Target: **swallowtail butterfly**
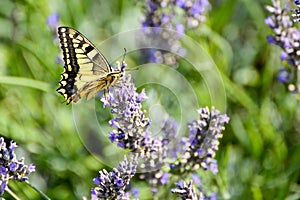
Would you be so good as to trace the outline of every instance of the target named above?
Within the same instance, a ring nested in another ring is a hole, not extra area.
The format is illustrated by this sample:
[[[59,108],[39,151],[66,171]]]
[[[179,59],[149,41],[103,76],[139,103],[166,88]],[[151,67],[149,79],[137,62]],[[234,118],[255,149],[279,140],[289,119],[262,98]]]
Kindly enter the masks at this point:
[[[57,90],[59,93],[63,95],[67,104],[71,103],[72,101],[76,103],[79,99],[85,95],[88,101],[96,93],[100,90],[103,89],[107,90],[110,86],[117,82],[123,75],[124,70],[124,66],[122,65],[121,69],[114,71],[111,66],[101,52],[82,34],[78,31],[72,28],[63,26],[58,28],[58,34],[61,47],[63,53],[64,67],[64,71],[61,75],[63,79],[59,82],[60,86]]]

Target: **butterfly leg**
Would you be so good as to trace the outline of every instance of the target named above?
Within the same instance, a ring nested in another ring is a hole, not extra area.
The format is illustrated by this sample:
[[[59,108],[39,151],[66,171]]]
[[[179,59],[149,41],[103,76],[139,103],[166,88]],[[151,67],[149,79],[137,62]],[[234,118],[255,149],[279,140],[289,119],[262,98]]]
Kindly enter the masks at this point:
[[[109,96],[109,88],[105,88],[104,91],[105,100],[111,104]]]

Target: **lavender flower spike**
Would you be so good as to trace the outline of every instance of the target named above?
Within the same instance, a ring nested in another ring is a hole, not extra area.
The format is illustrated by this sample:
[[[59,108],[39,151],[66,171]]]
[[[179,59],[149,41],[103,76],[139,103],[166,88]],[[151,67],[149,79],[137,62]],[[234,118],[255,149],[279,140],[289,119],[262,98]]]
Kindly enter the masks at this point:
[[[174,193],[178,194],[178,196],[180,196],[182,200],[188,200],[186,199],[193,200],[203,200],[204,198],[204,196],[202,192],[198,195],[196,193],[195,187],[193,185],[191,180],[187,185],[185,181],[179,181],[179,182],[175,184],[177,188],[175,188],[171,189],[171,192]]]
[[[148,136],[147,137],[148,129],[149,124],[150,126],[150,121],[145,115],[145,111],[142,110],[141,102],[147,98],[145,93],[143,90],[140,94],[136,92],[136,88],[132,82],[130,75],[127,75],[117,82],[114,87],[106,97],[104,95],[101,100],[104,104],[104,106],[108,106],[111,108],[111,112],[116,116],[108,123],[115,128],[110,134],[110,138],[112,142],[117,142],[118,146],[122,148],[128,149],[134,152],[139,152],[143,149],[147,151],[147,145],[150,146],[147,142]]]
[[[298,0],[294,0],[295,5],[298,7],[298,8],[294,10],[294,14],[292,14],[292,17],[295,19],[292,21],[296,22],[299,22],[300,20],[300,1]]]
[[[35,171],[35,166],[32,164],[28,165],[30,166],[24,164],[24,158],[22,158],[18,160],[14,151],[17,146],[17,144],[13,141],[10,142],[10,146],[7,148],[3,137],[0,137],[0,197],[4,192],[7,187],[9,180],[15,180],[21,182],[27,181],[28,180],[28,176],[30,173]]]
[[[278,80],[282,83],[286,84],[289,91],[296,93],[300,93],[300,86],[299,82],[300,78],[299,76],[300,64],[300,31],[295,27],[293,22],[288,14],[287,8],[281,8],[280,1],[276,0],[272,0],[273,6],[266,6],[266,9],[272,14],[266,18],[265,22],[273,31],[274,35],[266,37],[270,44],[274,44],[282,48],[282,52],[280,56],[281,60],[285,61],[291,66],[285,67],[285,71],[281,69],[278,76]],[[298,0],[294,0],[295,4],[298,6],[298,10],[296,10],[296,15],[291,15],[294,17],[299,17],[299,8],[300,4]],[[300,21],[296,19],[295,22]]]
[[[198,28],[202,23],[206,21],[205,15],[207,11],[210,7],[208,0],[168,0],[164,1],[152,0],[145,0],[146,3],[144,13],[144,19],[142,22],[142,26],[144,30],[146,38],[141,39],[142,44],[146,41],[150,41],[152,45],[160,47],[162,49],[148,49],[143,56],[145,60],[158,63],[164,63],[169,65],[176,66],[178,59],[185,54],[185,50],[180,43],[180,39],[184,34],[186,30]],[[175,51],[179,56],[174,54]],[[153,29],[148,28],[153,26]]]
[[[112,172],[108,172],[104,169],[100,171],[99,172],[99,176],[95,178],[94,177],[94,182],[97,186],[94,188],[92,188],[91,192],[92,200],[108,200],[112,199],[117,200],[123,200],[124,198],[126,186],[129,184],[130,180],[134,175],[136,173],[137,161],[137,155],[130,157],[129,161],[125,156],[123,161],[119,163],[119,164],[118,168],[114,168],[113,167]]]
[[[215,156],[217,149],[218,151],[219,139],[223,136],[221,132],[225,129],[224,124],[229,122],[229,117],[225,114],[221,115],[219,111],[213,108],[210,111],[208,107],[197,110],[200,116],[200,119],[192,121],[189,125],[189,130],[190,138],[183,138],[183,152],[178,158],[176,162],[171,164],[170,165],[171,170],[182,172],[180,173],[194,171],[201,167],[205,170],[210,169],[213,173],[217,173],[217,165],[216,160],[213,159]]]

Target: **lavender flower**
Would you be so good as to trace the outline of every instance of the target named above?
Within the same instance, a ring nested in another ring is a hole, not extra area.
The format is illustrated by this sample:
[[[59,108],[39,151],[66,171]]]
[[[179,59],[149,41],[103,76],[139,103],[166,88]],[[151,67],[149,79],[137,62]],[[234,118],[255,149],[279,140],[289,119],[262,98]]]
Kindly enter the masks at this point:
[[[222,136],[221,131],[224,131],[224,123],[228,123],[229,119],[226,115],[221,115],[218,110],[205,108],[199,109],[200,120],[196,120],[189,124],[190,134],[190,138],[186,138],[183,145],[177,145],[174,140],[177,130],[177,124],[172,120],[167,120],[162,128],[164,134],[163,137],[153,138],[147,128],[150,124],[150,120],[145,117],[145,113],[142,109],[141,102],[147,98],[144,89],[141,93],[137,93],[130,76],[128,75],[121,79],[109,93],[101,99],[105,106],[111,107],[111,111],[115,116],[109,123],[114,129],[110,134],[110,141],[117,142],[119,147],[131,150],[136,153],[142,158],[144,158],[144,162],[140,164],[140,169],[144,172],[139,177],[148,181],[154,193],[158,191],[158,186],[165,184],[169,181],[169,177],[177,171],[184,173],[197,170],[200,166],[205,169],[209,169],[216,174],[218,170],[216,160],[213,159],[218,148],[219,140]],[[182,154],[178,157],[178,146],[185,147],[180,151]],[[171,171],[168,172],[168,166],[170,166]],[[174,163],[172,160],[176,160]]]
[[[18,160],[14,151],[17,146],[15,142],[11,140],[10,145],[7,149],[6,144],[3,137],[0,137],[0,186],[1,184],[0,191],[0,197],[4,192],[7,187],[9,180],[15,180],[21,182],[27,181],[28,180],[28,176],[30,173],[35,171],[35,167],[33,164],[27,165],[24,164],[24,158],[22,158]]]
[[[134,85],[131,79],[131,75],[127,75],[122,77],[120,81],[116,83],[113,89],[109,92],[107,96],[103,96],[101,100],[104,104],[104,106],[109,106],[112,113],[115,117],[109,121],[110,125],[115,128],[110,134],[109,139],[110,137],[111,142],[116,142],[119,147],[130,150],[133,152],[138,153],[140,157],[147,158],[144,162],[148,162],[151,157],[158,159],[163,159],[165,156],[160,153],[165,152],[161,149],[168,143],[161,138],[152,138],[151,133],[148,129],[150,122],[149,118],[145,117],[145,112],[142,108],[142,101],[148,98],[144,90],[141,91],[141,93],[137,93]],[[160,163],[157,159],[155,162],[156,164]],[[161,155],[153,155],[157,153]]]
[[[182,48],[179,40],[185,32],[186,29],[197,28],[202,23],[206,20],[205,15],[206,11],[210,8],[210,3],[206,0],[162,0],[164,1],[156,0],[146,0],[145,18],[142,22],[142,26],[144,29],[145,34],[148,40],[150,40],[154,46],[158,46],[162,48],[157,50],[151,49],[146,50],[142,55],[149,61],[159,63],[165,63],[169,65],[176,65],[178,58],[185,55],[185,49]],[[178,55],[173,55],[174,51],[178,53]],[[150,29],[147,27],[152,27],[155,29]],[[143,43],[146,39],[142,39]]]
[[[154,194],[158,191],[158,187],[165,184],[169,182],[170,174],[165,169],[168,164],[169,159],[174,158],[175,146],[171,143],[175,138],[177,130],[178,125],[174,120],[170,118],[165,121],[162,128],[163,136],[155,139],[153,143],[155,147],[148,155],[144,162],[140,166],[141,170],[145,173],[141,173],[139,177],[142,179],[148,180],[147,181],[151,187],[151,189]]]
[[[200,119],[194,121],[189,124],[189,130],[190,138],[183,138],[182,144],[183,146],[181,155],[178,158],[176,162],[170,164],[170,168],[174,171],[178,171],[182,173],[187,172],[194,171],[201,167],[201,168],[205,169],[210,169],[213,173],[217,173],[217,165],[216,160],[213,159],[217,150],[218,150],[219,140],[222,136],[221,132],[225,129],[223,124],[229,122],[229,117],[225,114],[221,115],[219,111],[213,108],[210,110],[206,107],[198,110],[199,116],[200,114]]]
[[[126,192],[123,198],[123,199],[134,200],[139,200],[139,198],[140,192],[138,188],[133,187],[133,188],[130,189],[130,191]]]
[[[145,117],[145,113],[142,109],[141,102],[147,98],[144,91],[137,93],[133,83],[132,83],[130,75],[127,75],[115,84],[114,91],[110,91],[107,96],[103,96],[101,100],[104,104],[104,106],[108,106],[111,108],[111,112],[116,116],[108,123],[116,129],[110,133],[110,140],[113,142],[117,142],[119,147],[123,148],[128,149],[134,152],[139,152],[149,146],[148,142],[149,138],[149,133],[147,129],[150,123],[149,119]]]
[[[224,130],[224,123],[228,123],[229,119],[226,115],[221,115],[218,110],[212,108],[211,111],[207,108],[202,108],[198,110],[201,119],[193,121],[189,125],[190,137],[183,140],[180,146],[176,141],[177,125],[171,118],[165,121],[162,128],[163,136],[154,138],[148,129],[150,125],[150,120],[146,117],[141,104],[147,97],[144,89],[140,93],[136,93],[136,89],[130,75],[125,75],[102,98],[103,105],[111,108],[111,111],[114,116],[109,122],[114,129],[109,136],[111,142],[116,142],[119,147],[130,150],[136,154],[139,158],[143,158],[143,162],[139,162],[139,169],[143,172],[139,177],[142,179],[147,180],[154,195],[158,190],[158,186],[168,183],[177,172],[181,174],[196,171],[198,168],[209,169],[214,173],[218,173],[217,162],[213,159],[217,150],[218,150],[219,140],[222,136],[221,132]],[[129,182],[129,178],[125,180],[116,168],[110,174],[104,170],[100,171],[100,176],[94,180],[95,184],[100,185],[92,190],[92,196],[95,198],[111,199],[109,198],[129,199],[131,195],[130,192],[125,193],[125,187]],[[190,184],[186,186],[182,185],[181,190],[186,189],[191,189]],[[137,163],[136,162],[134,170],[128,169],[126,170],[135,172]],[[200,182],[198,177],[197,181]]]
[[[185,181],[180,181],[174,185],[178,188],[175,188],[171,189],[171,192],[178,194],[181,198],[183,200],[202,200],[204,199],[204,195],[201,191],[198,196],[195,189],[195,188],[192,183],[192,181],[190,181],[187,185]]]
[[[192,181],[191,181],[187,184],[186,182],[182,180],[174,184],[177,188],[170,189],[172,193],[176,193],[182,200],[216,200],[217,198],[217,197],[216,193],[213,193],[209,196],[205,195],[201,190],[196,190],[194,186]]]
[[[300,33],[298,29],[293,26],[293,22],[290,18],[287,13],[287,8],[282,9],[280,5],[280,1],[276,0],[272,0],[273,6],[266,6],[266,9],[272,14],[266,18],[265,22],[273,31],[274,35],[266,37],[270,44],[274,44],[282,48],[282,52],[280,56],[281,60],[285,60],[291,67],[285,67],[286,70],[280,70],[278,77],[278,80],[282,83],[286,83],[290,92],[300,93],[299,77],[297,71],[300,70],[300,62],[299,58],[300,52]],[[295,0],[295,4],[299,7],[299,1]],[[296,17],[299,16],[299,9],[296,13]]]
[[[292,21],[296,22],[299,22],[300,20],[300,1],[298,0],[294,0],[295,5],[299,8],[295,9],[293,15],[292,13],[292,17],[295,19]]]
[[[93,200],[104,200],[113,199],[117,200],[126,199],[125,196],[125,191],[126,187],[129,183],[131,178],[133,177],[136,172],[137,162],[137,156],[135,155],[136,156],[131,156],[129,160],[128,161],[126,157],[125,156],[123,161],[119,163],[119,164],[118,168],[114,168],[113,167],[112,172],[108,172],[104,169],[100,171],[99,172],[100,175],[94,179],[94,183],[97,185],[94,189],[93,187],[91,192]]]
[[[57,46],[59,43],[57,35],[57,29],[59,26],[59,21],[60,17],[58,13],[53,13],[49,15],[46,20],[46,23],[52,34],[53,37],[53,41]],[[64,61],[63,60],[62,55],[56,55],[55,58],[54,57],[56,63],[60,65],[64,65]]]
[[[46,22],[49,28],[54,34],[55,35],[56,35],[56,31],[59,25],[59,14],[57,13],[54,13],[50,14],[47,18]]]

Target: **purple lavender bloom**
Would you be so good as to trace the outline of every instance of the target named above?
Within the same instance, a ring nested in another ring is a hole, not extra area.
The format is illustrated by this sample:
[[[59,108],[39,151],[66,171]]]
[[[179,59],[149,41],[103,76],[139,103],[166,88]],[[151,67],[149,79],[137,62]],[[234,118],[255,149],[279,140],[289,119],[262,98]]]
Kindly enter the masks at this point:
[[[31,165],[30,163],[27,169],[26,173],[29,174],[33,172],[35,172],[36,168],[34,164],[33,166],[32,162]]]
[[[210,171],[214,174],[216,174],[218,172],[218,168],[217,161],[212,159],[210,164],[209,167]]]
[[[123,179],[119,178],[117,178],[115,184],[118,186],[116,187],[121,187],[123,184]]]
[[[112,142],[117,142],[119,146],[123,148],[128,149],[134,152],[140,152],[140,149],[145,149],[143,150],[148,151],[147,145],[145,141],[147,131],[150,121],[146,116],[142,108],[141,102],[147,98],[144,89],[141,93],[137,93],[134,85],[132,82],[131,77],[128,75],[122,79],[122,80],[115,84],[114,90],[109,93],[109,102],[108,106],[112,109],[111,110],[115,117],[109,122],[113,127],[117,128],[110,133],[110,138]],[[107,97],[103,96],[102,101],[106,101]]]
[[[56,34],[57,27],[59,26],[59,14],[57,13],[53,13],[49,15],[46,21],[49,28],[52,32]]]
[[[7,186],[7,182],[3,181],[0,180],[1,185],[0,188],[0,195],[1,197],[4,193]]]
[[[0,172],[1,176],[0,177],[1,186],[0,190],[0,194],[1,196],[4,192],[6,188],[9,181],[10,180],[15,180],[21,182],[28,180],[28,175],[35,170],[33,163],[28,166],[24,164],[24,158],[22,158],[18,160],[14,151],[17,146],[17,144],[13,141],[10,142],[10,145],[7,149],[7,145],[5,142],[3,137],[0,137]]]
[[[176,25],[176,31],[181,35],[183,35],[185,31],[185,27],[182,25],[184,24],[178,23]]]
[[[9,170],[11,171],[15,171],[17,168],[17,164],[13,162],[9,165]]]
[[[12,142],[11,140],[9,149],[12,153],[16,147],[18,147],[16,143],[13,141]]]
[[[191,9],[191,12],[193,16],[195,16],[202,13],[203,9],[202,7],[201,9],[201,4],[200,6],[198,2],[197,4],[194,4]]]
[[[217,200],[217,193],[212,193],[209,199],[212,200]]]
[[[132,187],[134,188],[131,188],[129,192],[128,190],[122,198],[122,200],[138,200],[139,198],[140,193],[138,188]]]
[[[103,181],[102,177],[97,177],[93,179],[93,183],[97,185],[100,185],[101,183],[101,181]]]
[[[121,78],[101,100],[108,104],[114,117],[109,123],[114,129],[110,134],[110,140],[117,143],[119,147],[127,149],[136,154],[140,158],[145,159],[139,166],[142,172],[139,178],[147,180],[154,194],[158,191],[158,186],[164,184],[168,183],[170,176],[175,174],[174,171],[179,171],[181,174],[197,170],[198,168],[209,169],[215,173],[217,172],[217,167],[216,162],[213,158],[218,148],[219,143],[218,139],[222,137],[221,133],[224,129],[224,124],[229,122],[229,118],[226,114],[222,115],[215,109],[202,108],[198,110],[200,119],[194,121],[189,124],[190,137],[184,140],[183,145],[173,144],[177,131],[177,124],[171,119],[166,120],[163,124],[162,130],[163,136],[155,138],[151,137],[151,134],[148,129],[151,121],[146,117],[141,102],[147,98],[145,89],[138,94],[129,74]],[[125,168],[130,162],[126,161],[127,165],[122,164],[124,170],[119,170],[120,166],[116,169],[114,168],[109,174],[106,170],[99,171],[100,175],[94,181],[98,186],[92,189],[92,199],[126,198],[130,196],[130,192],[125,192],[126,184],[127,186],[131,177],[126,172],[136,170],[136,161],[133,169],[131,164],[131,169]],[[181,185],[181,191],[191,191],[192,185]],[[126,175],[122,175],[121,171]],[[171,170],[167,167],[170,166]]]
[[[0,166],[0,174],[4,174],[3,175],[7,174],[7,170],[8,171],[4,166]]]
[[[55,56],[55,62],[60,65],[64,65],[64,62],[61,56],[60,55],[56,55],[58,56]]]
[[[209,169],[214,173],[218,172],[217,171],[216,161],[213,159],[217,150],[218,150],[219,140],[222,136],[221,132],[225,129],[223,124],[229,122],[229,117],[225,114],[221,115],[219,111],[213,108],[210,111],[207,107],[197,110],[200,116],[200,120],[195,120],[189,124],[189,131],[190,135],[189,139],[184,138],[183,145],[183,151],[174,164],[173,162],[172,169],[178,170],[183,173],[184,172],[194,171],[199,168],[203,168],[204,170]]]
[[[295,5],[299,8],[294,10],[294,14],[292,14],[293,19],[294,17],[293,21],[295,22],[299,22],[300,20],[300,1],[298,0],[294,0]]]
[[[270,35],[268,35],[267,38],[268,43],[271,44],[276,44],[276,41],[274,37]]]
[[[271,15],[267,17],[265,21],[268,26],[273,30],[274,35],[267,37],[269,44],[275,44],[280,47],[281,47],[282,51],[281,56],[280,54],[280,59],[286,61],[291,66],[284,68],[287,70],[280,70],[278,74],[278,78],[279,82],[284,83],[288,86],[287,87],[291,92],[300,93],[299,77],[297,75],[300,68],[300,60],[299,54],[300,48],[299,44],[300,40],[300,34],[299,30],[295,27],[293,22],[288,14],[288,8],[281,8],[280,1],[272,1],[273,6],[266,6],[266,8],[270,13]],[[298,19],[293,21],[299,21],[300,12],[299,9],[299,1],[294,1],[297,6],[298,6],[298,10],[296,10],[296,14],[292,15],[292,17],[298,17]]]
[[[112,143],[116,141],[117,139],[117,138],[116,134],[112,132],[112,134],[111,132],[109,138]]]
[[[284,51],[282,51],[280,57],[280,59],[281,61],[289,59],[288,58],[288,56],[286,52]]]
[[[146,4],[144,14],[145,15],[144,19],[141,23],[144,30],[146,39],[142,39],[141,42],[149,40],[161,47],[162,47],[162,50],[156,49],[149,49],[144,51],[142,57],[147,61],[159,63],[165,63],[172,66],[176,66],[178,60],[182,54],[179,52],[183,52],[183,48],[182,48],[179,40],[184,34],[186,29],[194,28],[198,28],[206,19],[205,15],[206,11],[210,8],[210,3],[206,0],[192,0],[188,1],[184,0],[171,0],[160,2],[162,1],[156,1],[145,0]],[[155,29],[147,29],[147,27],[151,27]],[[172,51],[177,53],[180,55],[175,55]],[[175,34],[172,30],[177,32]]]
[[[199,183],[200,185],[201,181],[200,177],[196,174],[192,174],[191,177],[194,183],[198,185]]]
[[[169,174],[166,172],[164,172],[160,180],[160,181],[163,185],[167,183],[169,180]]]
[[[175,0],[176,7],[177,6],[181,8],[184,9],[186,8],[185,2],[186,4],[186,0]]]
[[[194,186],[193,185],[192,181],[190,181],[187,185],[187,183],[183,181],[180,181],[174,184],[177,188],[170,189],[172,193],[176,193],[182,200],[188,200],[186,199],[195,200],[200,200],[204,199],[204,196],[202,192],[200,191],[199,190],[199,194],[197,194]]]
[[[143,89],[140,94],[138,94],[137,98],[137,102],[141,102],[147,99],[148,98],[145,92],[145,89]]]
[[[132,195],[135,197],[138,197],[140,193],[138,188],[132,188],[131,193],[132,191]]]
[[[272,17],[270,16],[266,18],[265,21],[265,22],[270,28],[274,28],[275,27],[275,23]]]
[[[290,78],[290,73],[286,68],[282,67],[279,72],[277,77],[279,82],[282,83],[288,83]]]
[[[95,178],[94,179],[93,181],[97,186],[91,190],[91,199],[95,200],[100,199],[122,199],[123,196],[124,198],[126,187],[136,172],[137,162],[137,156],[131,156],[129,160],[128,160],[125,156],[123,161],[119,163],[119,164],[118,168],[114,168],[113,167],[112,172],[108,172],[104,169],[100,171],[99,172],[99,176]]]

